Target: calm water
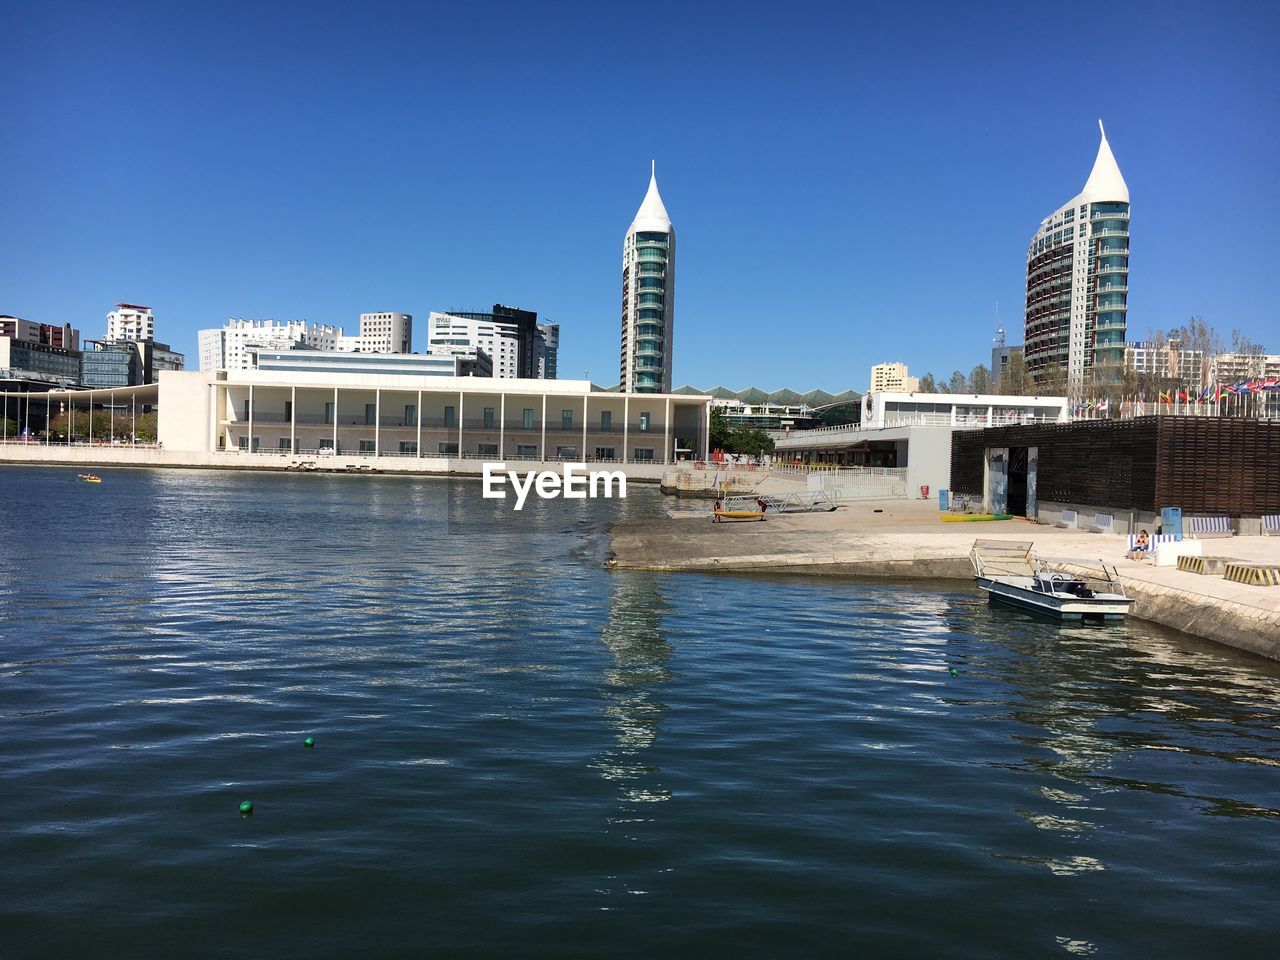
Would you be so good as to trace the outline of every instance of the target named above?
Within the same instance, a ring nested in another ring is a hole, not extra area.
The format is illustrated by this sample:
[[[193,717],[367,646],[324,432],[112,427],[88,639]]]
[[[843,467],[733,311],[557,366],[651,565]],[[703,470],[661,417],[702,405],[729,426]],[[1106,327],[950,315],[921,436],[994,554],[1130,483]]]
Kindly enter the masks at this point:
[[[73,470],[5,468],[0,485],[0,956],[140,957],[1062,956],[1140,957],[1275,956],[1280,915],[1280,667],[1133,622],[1121,630],[1062,629],[987,605],[964,582],[932,586],[605,572],[592,557],[600,524],[611,517],[657,515],[662,500],[643,488],[625,502],[532,503],[521,517],[479,497],[479,485],[434,480],[109,471],[101,487],[76,483]]]

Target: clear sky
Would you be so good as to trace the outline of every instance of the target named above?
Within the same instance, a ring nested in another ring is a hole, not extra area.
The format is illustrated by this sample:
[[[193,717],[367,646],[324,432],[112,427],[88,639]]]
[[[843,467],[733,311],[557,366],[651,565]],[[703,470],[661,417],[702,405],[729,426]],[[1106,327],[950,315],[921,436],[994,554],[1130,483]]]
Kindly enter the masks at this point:
[[[29,3],[1,0],[0,312],[103,334],[106,313],[117,300],[153,305],[159,337],[195,358],[195,331],[235,317],[305,319],[355,327],[360,311],[399,310],[415,314],[415,349],[424,350],[428,311],[518,305],[561,323],[560,376],[617,382],[622,237],[645,192],[651,158],[678,235],[674,380],[700,386],[866,388],[869,364],[888,359],[944,374],[988,361],[997,300],[1013,341],[1020,342],[1026,244],[1041,219],[1081,189],[1095,155],[1100,115],[1133,197],[1130,339],[1201,314],[1225,333],[1236,327],[1279,352],[1280,340],[1280,5],[1269,3],[954,4],[602,3]]]

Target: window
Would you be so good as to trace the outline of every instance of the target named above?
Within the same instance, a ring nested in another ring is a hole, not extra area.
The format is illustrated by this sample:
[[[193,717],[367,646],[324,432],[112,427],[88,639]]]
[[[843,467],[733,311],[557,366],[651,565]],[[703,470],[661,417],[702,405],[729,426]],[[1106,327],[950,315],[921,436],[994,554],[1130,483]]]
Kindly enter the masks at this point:
[[[457,425],[456,408],[452,406],[444,406],[444,425],[447,427],[453,427]]]
[[[238,439],[238,448],[243,451],[248,451],[249,439],[247,436],[240,436]]]
[[[288,452],[291,450],[291,442],[289,437],[280,437],[278,441],[278,445],[277,449],[281,451]]]
[[[247,399],[244,403],[244,414],[243,419],[248,420],[251,416],[250,402]]]
[[[418,451],[418,446],[416,441],[400,441],[399,446],[399,453],[407,455],[416,455]]]
[[[650,428],[650,412],[641,412],[640,417],[639,428],[640,432],[648,432]]]
[[[611,411],[601,411],[600,420],[600,429],[603,431],[610,431],[612,427],[611,421],[612,417]]]
[[[498,444],[494,443],[478,443],[477,448],[478,456],[488,458],[496,458],[499,456],[498,451]]]
[[[364,453],[376,453],[375,441],[371,440],[359,440],[359,452]]]
[[[332,438],[321,438],[318,443],[317,449],[323,451],[335,451],[335,446]]]
[[[537,457],[538,449],[536,445],[526,444],[518,444],[516,448],[516,456],[522,458],[533,459]]]
[[[365,425],[373,425],[376,423],[377,413],[377,408],[376,404],[365,404]]]
[[[576,446],[556,446],[556,458],[560,460],[572,460],[577,458],[577,450]]]
[[[654,452],[653,448],[635,448],[634,453],[634,459],[637,461],[652,461],[654,458]]]
[[[458,444],[455,442],[442,442],[438,443],[438,450],[439,454],[447,456],[456,456],[458,452]]]
[[[534,425],[534,410],[530,408],[524,408],[522,414],[522,429],[533,429]]]
[[[292,401],[285,401],[284,408],[284,419],[290,422],[293,418],[293,406]]]
[[[615,447],[595,447],[595,460],[615,460]]]
[[[404,408],[404,426],[410,426],[416,425],[416,405],[412,404],[407,404]]]
[[[324,423],[327,424],[333,424],[335,415],[335,406],[333,402],[325,402]]]
[[[561,426],[562,430],[570,430],[573,426],[573,411],[570,409],[562,410],[562,422]]]
[[[486,429],[493,429],[495,425],[495,408],[491,407],[485,407],[483,410],[483,427]]]

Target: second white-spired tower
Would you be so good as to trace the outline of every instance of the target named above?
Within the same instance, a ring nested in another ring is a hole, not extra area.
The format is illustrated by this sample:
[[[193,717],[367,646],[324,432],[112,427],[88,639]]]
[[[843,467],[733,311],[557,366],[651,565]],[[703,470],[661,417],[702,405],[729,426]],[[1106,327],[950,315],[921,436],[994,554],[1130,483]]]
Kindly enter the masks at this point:
[[[624,392],[651,393],[669,393],[671,389],[674,302],[675,231],[658,191],[655,163],[647,193],[624,238],[622,279],[621,388]]]

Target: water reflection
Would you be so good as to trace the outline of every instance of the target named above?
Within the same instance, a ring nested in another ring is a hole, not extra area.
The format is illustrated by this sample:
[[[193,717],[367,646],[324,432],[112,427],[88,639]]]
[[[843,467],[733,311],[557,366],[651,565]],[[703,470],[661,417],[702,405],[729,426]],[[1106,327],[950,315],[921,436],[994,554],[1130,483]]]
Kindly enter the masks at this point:
[[[615,731],[615,748],[604,751],[592,764],[606,780],[617,782],[623,803],[661,802],[670,798],[670,791],[661,786],[659,768],[644,761],[643,753],[654,745],[667,705],[657,696],[672,674],[667,664],[673,650],[662,630],[662,618],[668,607],[655,574],[640,572],[620,572],[610,577],[610,610],[600,636],[613,658],[613,666],[604,671],[604,715]]]

